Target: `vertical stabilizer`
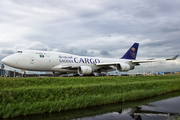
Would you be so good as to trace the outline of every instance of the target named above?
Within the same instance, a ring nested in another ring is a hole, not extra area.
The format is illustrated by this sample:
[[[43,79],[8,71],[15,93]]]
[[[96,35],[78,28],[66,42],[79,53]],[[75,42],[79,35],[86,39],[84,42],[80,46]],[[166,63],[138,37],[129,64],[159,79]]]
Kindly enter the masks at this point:
[[[134,43],[130,48],[124,55],[121,59],[131,59],[135,60],[136,58],[137,53],[138,49],[139,43]]]

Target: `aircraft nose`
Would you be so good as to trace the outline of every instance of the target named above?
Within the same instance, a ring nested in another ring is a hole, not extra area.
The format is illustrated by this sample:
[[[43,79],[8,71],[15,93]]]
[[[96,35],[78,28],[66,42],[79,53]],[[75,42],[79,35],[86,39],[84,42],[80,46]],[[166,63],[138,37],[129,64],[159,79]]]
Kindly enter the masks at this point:
[[[14,66],[15,65],[17,61],[14,57],[15,56],[11,55],[9,56],[8,56],[2,59],[1,62],[5,64],[10,66]]]
[[[7,65],[11,64],[12,63],[10,58],[8,57],[6,57],[2,59],[1,62]]]
[[[5,64],[6,64],[8,60],[7,57],[4,58],[0,61]]]

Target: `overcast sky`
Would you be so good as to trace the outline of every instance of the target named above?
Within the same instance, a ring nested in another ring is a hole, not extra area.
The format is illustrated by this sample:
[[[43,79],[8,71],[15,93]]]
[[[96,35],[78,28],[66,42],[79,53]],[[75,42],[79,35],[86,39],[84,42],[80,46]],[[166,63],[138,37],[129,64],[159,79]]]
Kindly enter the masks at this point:
[[[174,0],[102,0],[100,1],[94,0],[31,0],[27,1],[23,0],[0,0],[0,59],[15,52],[20,49],[45,50],[66,52],[86,56],[95,56],[119,58],[125,53],[134,42],[138,42],[140,44],[138,52],[137,59],[152,58],[167,58],[179,55],[180,51],[180,1]],[[138,68],[137,70],[150,69],[149,66],[159,70],[163,68],[168,70],[173,69],[180,70],[180,59],[178,58],[176,62],[156,63],[149,63]]]

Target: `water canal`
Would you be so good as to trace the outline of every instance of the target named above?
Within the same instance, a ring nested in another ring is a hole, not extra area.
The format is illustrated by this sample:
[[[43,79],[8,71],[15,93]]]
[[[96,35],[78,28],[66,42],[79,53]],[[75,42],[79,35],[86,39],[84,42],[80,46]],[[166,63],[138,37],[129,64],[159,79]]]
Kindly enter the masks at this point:
[[[19,117],[4,119],[7,120],[165,120],[170,119],[177,116],[180,116],[180,91],[178,92],[169,93],[164,95],[163,95],[145,99],[133,101],[129,101],[121,103],[110,104],[106,105],[96,106],[85,108],[82,109],[65,111],[57,113],[46,113],[38,115],[21,116]]]

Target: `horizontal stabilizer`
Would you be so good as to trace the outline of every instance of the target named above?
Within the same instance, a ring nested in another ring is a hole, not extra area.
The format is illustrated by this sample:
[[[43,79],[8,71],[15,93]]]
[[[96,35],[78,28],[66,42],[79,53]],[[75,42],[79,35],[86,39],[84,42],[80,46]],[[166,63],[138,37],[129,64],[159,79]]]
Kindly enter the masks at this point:
[[[168,59],[165,60],[176,60],[176,58],[180,55],[177,55],[172,58]]]

